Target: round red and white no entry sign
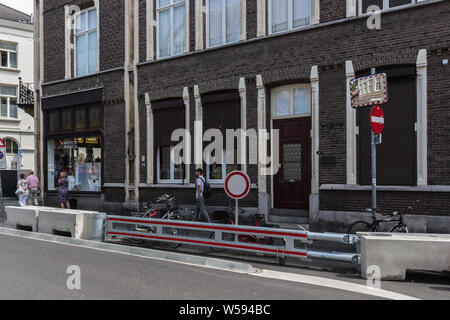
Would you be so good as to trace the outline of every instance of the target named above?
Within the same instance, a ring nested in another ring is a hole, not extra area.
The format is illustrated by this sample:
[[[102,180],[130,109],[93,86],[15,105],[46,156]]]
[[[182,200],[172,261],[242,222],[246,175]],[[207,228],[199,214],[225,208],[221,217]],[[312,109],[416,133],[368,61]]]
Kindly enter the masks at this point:
[[[380,106],[379,107],[378,105],[373,107],[370,116],[370,121],[373,132],[378,135],[382,133],[384,128],[385,122],[384,113]]]
[[[234,199],[241,199],[247,196],[250,190],[251,183],[248,175],[241,171],[233,171],[226,176],[224,187],[226,192],[228,196]]]

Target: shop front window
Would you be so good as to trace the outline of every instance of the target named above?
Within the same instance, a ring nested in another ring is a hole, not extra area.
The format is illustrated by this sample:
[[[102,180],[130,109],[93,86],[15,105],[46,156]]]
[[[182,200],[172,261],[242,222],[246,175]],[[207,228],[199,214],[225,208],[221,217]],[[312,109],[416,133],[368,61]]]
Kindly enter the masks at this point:
[[[82,138],[59,139],[57,138],[48,140],[47,148],[48,164],[48,190],[53,191],[57,190],[57,183],[62,171],[66,173],[69,180],[69,191],[78,192],[101,192],[102,148],[102,139],[99,137],[86,137]]]

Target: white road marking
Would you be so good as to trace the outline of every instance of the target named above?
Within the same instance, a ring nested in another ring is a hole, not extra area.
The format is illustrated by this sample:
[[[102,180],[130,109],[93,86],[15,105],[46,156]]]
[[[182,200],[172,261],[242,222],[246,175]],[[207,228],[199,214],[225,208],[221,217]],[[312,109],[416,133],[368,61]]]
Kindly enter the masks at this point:
[[[314,276],[281,272],[270,270],[263,270],[262,273],[256,273],[251,275],[259,277],[274,279],[307,284],[323,287],[326,287],[368,295],[380,297],[395,300],[420,300],[420,299],[394,292],[375,288],[359,284],[338,280]]]

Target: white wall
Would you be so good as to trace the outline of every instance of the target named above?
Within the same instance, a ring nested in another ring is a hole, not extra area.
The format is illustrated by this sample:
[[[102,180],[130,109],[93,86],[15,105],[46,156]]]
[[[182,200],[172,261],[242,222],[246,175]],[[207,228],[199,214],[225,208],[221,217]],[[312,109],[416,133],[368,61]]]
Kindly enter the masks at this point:
[[[0,20],[0,40],[18,43],[18,70],[11,71],[0,67],[0,85],[13,85],[18,87],[19,82],[18,78],[21,77],[24,83],[33,83],[34,79],[33,32],[33,26],[2,20]],[[0,118],[0,138],[13,138],[19,145],[19,149],[23,149],[22,169],[27,170],[34,169],[34,121],[33,117],[25,113],[23,110],[19,109],[18,114],[18,119],[6,119]],[[11,156],[7,156],[8,166],[14,160]]]

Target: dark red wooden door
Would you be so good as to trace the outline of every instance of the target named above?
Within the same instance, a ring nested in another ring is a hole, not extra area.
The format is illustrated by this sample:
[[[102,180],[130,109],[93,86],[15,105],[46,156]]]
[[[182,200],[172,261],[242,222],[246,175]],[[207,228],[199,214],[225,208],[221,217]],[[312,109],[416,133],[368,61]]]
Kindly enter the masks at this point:
[[[310,135],[311,129],[311,117],[300,118],[281,120],[274,120],[274,129],[279,129],[280,135],[280,169],[274,177],[274,204],[275,208],[293,209],[309,210],[309,198],[311,191],[311,139]]]

